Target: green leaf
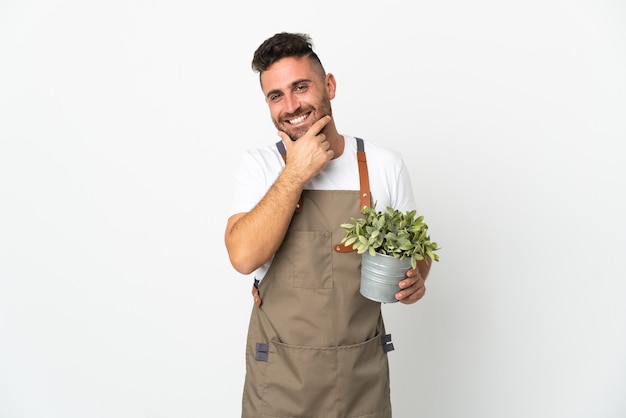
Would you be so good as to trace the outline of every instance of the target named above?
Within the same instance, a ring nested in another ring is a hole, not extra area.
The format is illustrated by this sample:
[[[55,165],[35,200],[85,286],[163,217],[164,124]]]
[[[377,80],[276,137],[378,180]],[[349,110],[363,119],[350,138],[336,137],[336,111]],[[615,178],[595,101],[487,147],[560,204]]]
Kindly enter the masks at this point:
[[[412,265],[426,257],[438,261],[439,257],[435,252],[440,249],[437,244],[431,241],[428,232],[428,226],[424,221],[424,215],[417,216],[415,209],[404,213],[387,206],[385,211],[376,211],[375,204],[371,207],[361,209],[362,218],[351,218],[351,223],[344,223],[339,226],[346,232],[342,242],[347,246],[351,245],[360,255],[367,251],[371,254],[388,254],[400,259],[411,258]]]
[[[350,246],[355,243],[358,239],[359,238],[355,236],[350,238],[346,240],[345,239],[344,245],[346,246]]]

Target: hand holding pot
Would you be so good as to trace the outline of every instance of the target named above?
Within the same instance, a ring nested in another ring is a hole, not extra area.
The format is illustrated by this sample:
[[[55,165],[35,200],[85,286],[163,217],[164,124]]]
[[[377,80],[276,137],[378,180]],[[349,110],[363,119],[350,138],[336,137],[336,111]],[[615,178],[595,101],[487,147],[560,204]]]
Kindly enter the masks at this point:
[[[407,277],[399,282],[399,286],[402,290],[395,295],[396,299],[401,303],[406,304],[413,304],[422,298],[425,294],[426,290],[425,283],[425,279],[418,269],[409,269],[407,272]]]

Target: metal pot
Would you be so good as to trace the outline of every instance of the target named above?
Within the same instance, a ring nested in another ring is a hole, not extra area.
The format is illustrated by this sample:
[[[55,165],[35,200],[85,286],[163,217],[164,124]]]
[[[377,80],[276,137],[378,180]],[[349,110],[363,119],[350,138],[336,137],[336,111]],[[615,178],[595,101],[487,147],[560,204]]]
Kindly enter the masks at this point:
[[[401,290],[398,285],[400,281],[406,278],[406,273],[411,267],[411,260],[407,259],[401,260],[392,256],[381,254],[377,254],[373,256],[366,251],[362,256],[361,274],[360,293],[365,297],[374,301],[385,303],[391,303],[398,302],[394,295]]]

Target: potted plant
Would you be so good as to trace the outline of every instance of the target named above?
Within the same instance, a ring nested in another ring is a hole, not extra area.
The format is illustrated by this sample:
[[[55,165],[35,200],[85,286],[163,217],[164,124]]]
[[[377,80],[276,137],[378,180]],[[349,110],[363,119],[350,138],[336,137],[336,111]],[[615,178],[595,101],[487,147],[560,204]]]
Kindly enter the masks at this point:
[[[346,234],[341,243],[348,247],[352,246],[362,257],[360,293],[365,297],[382,303],[396,302],[395,293],[400,290],[398,283],[405,278],[406,271],[410,268],[416,268],[418,262],[423,260],[428,263],[432,260],[439,261],[439,256],[434,252],[440,249],[436,242],[432,242],[428,233],[428,226],[424,221],[424,216],[418,216],[415,210],[403,212],[388,206],[385,211],[376,211],[375,206],[362,208],[363,217],[341,225]]]

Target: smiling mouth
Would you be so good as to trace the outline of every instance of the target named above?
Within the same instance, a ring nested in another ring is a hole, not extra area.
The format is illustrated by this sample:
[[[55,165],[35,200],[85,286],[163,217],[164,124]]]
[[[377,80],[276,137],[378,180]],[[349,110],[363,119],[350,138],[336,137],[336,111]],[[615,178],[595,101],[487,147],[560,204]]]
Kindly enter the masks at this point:
[[[306,113],[306,114],[299,116],[295,118],[286,120],[286,122],[290,124],[291,125],[296,125],[302,122],[307,119],[310,114],[311,113]]]

